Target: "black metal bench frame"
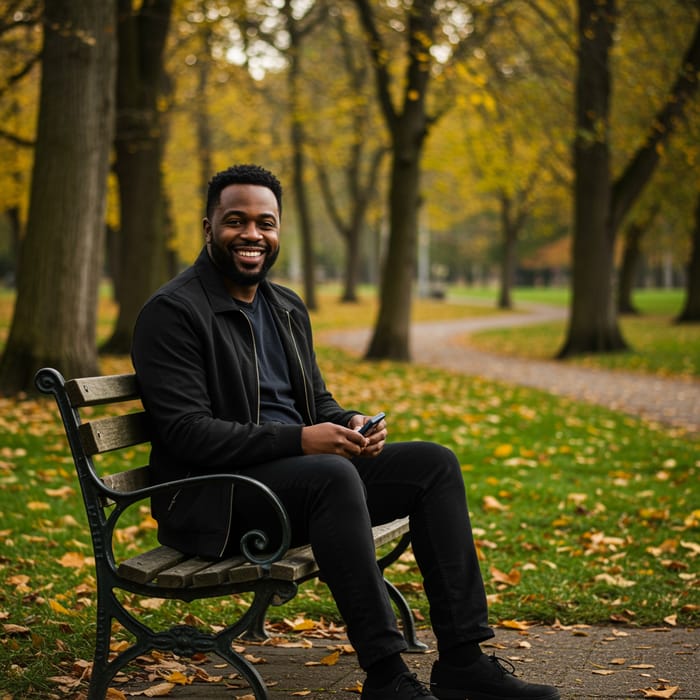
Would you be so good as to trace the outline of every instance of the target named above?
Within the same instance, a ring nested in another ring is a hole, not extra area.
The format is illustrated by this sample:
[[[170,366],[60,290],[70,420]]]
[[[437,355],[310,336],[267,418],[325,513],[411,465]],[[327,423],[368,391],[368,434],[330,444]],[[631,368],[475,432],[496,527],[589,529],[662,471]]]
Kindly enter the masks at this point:
[[[214,653],[232,665],[249,684],[257,700],[268,700],[266,687],[256,668],[234,649],[233,640],[261,641],[267,638],[265,620],[269,605],[281,605],[295,597],[299,584],[320,575],[309,546],[289,551],[290,525],[283,505],[271,490],[257,480],[235,474],[216,474],[151,485],[147,465],[107,475],[99,475],[93,456],[150,442],[146,416],[140,405],[115,415],[83,420],[79,411],[85,407],[140,401],[135,375],[127,374],[65,380],[57,370],[45,367],[37,372],[34,382],[40,391],[55,396],[78,476],[92,540],[97,583],[96,642],[87,700],[103,700],[116,673],[131,661],[152,650],[171,651],[177,655],[191,657],[198,653]],[[281,524],[282,540],[271,553],[267,534],[259,530],[248,531],[241,541],[242,556],[215,562],[188,556],[168,547],[159,547],[117,563],[113,547],[114,531],[124,510],[160,491],[194,487],[214,481],[258,490],[269,502]],[[151,598],[174,599],[188,601],[253,592],[253,601],[239,619],[215,634],[190,625],[176,625],[165,631],[154,631],[137,618],[117,599],[116,589]],[[398,559],[410,544],[407,518],[374,528],[375,545],[397,542],[391,551],[377,561],[382,571]],[[401,592],[385,578],[388,593],[395,605],[410,652],[423,652],[426,647],[416,637],[413,615]],[[136,642],[110,659],[111,626],[114,619],[133,635]]]

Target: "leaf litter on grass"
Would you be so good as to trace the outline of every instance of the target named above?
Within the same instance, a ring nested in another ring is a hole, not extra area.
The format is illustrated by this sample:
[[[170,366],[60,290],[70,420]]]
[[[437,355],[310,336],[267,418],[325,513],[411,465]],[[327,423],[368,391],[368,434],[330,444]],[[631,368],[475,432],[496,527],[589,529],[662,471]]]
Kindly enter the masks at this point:
[[[529,390],[396,363],[365,364],[336,351],[319,350],[319,360],[338,401],[369,413],[386,410],[391,440],[430,439],[451,447],[460,459],[494,621],[592,623],[611,620],[637,624],[691,624],[700,618],[697,559],[700,518],[697,499],[697,475],[700,459],[696,443],[682,435],[667,433],[625,416]],[[90,540],[72,463],[53,403],[48,399],[19,401],[0,399],[0,428],[5,436],[0,451],[0,511],[4,544],[0,556],[0,616],[4,633],[0,654],[12,670],[7,677],[18,694],[30,686],[38,697],[51,697],[48,676],[71,675],[74,664],[91,657],[95,587]],[[117,532],[117,547],[135,551],[153,537],[155,524],[146,508],[136,509]],[[416,565],[408,552],[391,574],[420,616],[429,619]],[[334,612],[324,588],[308,586],[280,612],[282,619],[301,604],[315,620],[314,609]],[[179,621],[183,614],[176,606],[133,601],[158,619]],[[222,617],[237,601],[225,601],[216,609]],[[110,371],[129,371],[129,367],[111,360]]]

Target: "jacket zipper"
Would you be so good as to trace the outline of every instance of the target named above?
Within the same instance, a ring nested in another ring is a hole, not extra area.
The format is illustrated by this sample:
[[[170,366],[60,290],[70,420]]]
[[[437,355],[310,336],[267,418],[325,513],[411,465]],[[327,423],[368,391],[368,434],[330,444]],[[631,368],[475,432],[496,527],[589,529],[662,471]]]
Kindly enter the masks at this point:
[[[256,423],[260,423],[260,396],[261,392],[260,385],[257,349],[254,331],[250,320],[244,311],[240,310],[241,315],[245,318],[250,330],[253,347],[253,354],[255,361],[257,392]],[[232,530],[234,486],[233,483],[230,488],[229,511],[228,521],[225,538],[218,557],[223,557],[228,546]]]
[[[307,380],[303,364],[291,324],[291,315],[289,311],[285,309],[287,317],[289,332],[302,376],[305,398],[307,414],[309,425],[313,424],[313,420],[309,401]]]

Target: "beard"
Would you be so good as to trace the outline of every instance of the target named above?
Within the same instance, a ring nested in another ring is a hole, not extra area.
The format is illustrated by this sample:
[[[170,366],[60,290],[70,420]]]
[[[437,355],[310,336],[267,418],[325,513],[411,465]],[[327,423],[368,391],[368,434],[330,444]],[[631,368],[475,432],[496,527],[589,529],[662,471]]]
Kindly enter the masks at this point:
[[[226,250],[219,247],[216,243],[212,242],[209,246],[209,250],[210,256],[215,265],[224,276],[237,285],[245,287],[257,285],[265,279],[270,269],[274,264],[279,254],[279,247],[273,252],[266,254],[265,260],[261,268],[256,271],[249,271],[239,267]]]

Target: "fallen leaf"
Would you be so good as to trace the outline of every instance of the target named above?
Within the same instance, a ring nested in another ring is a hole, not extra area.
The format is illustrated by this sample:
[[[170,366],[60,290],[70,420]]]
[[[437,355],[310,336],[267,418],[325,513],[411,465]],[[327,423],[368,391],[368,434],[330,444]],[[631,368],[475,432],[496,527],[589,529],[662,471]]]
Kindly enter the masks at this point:
[[[65,615],[74,615],[75,613],[65,608],[62,604],[57,601],[52,599],[53,600],[49,600],[49,604],[52,610],[57,613]]]
[[[321,664],[327,666],[331,666],[336,665],[339,659],[341,651],[337,650],[319,660]]]
[[[504,620],[499,622],[499,625],[509,629],[522,630],[527,630],[532,625],[528,624],[530,623],[513,620]]]
[[[485,511],[490,512],[500,512],[507,511],[508,507],[504,505],[493,496],[485,496],[482,502],[482,505]]]
[[[659,689],[655,689],[651,688],[647,689],[641,689],[641,691],[644,695],[645,698],[671,698],[678,690],[680,686],[669,686]]]
[[[521,581],[521,576],[520,572],[514,569],[507,574],[491,566],[490,572],[492,577],[495,582],[513,586],[517,585]]]
[[[147,697],[163,697],[169,695],[174,688],[176,687],[175,683],[163,682],[149,688],[142,692]]]

